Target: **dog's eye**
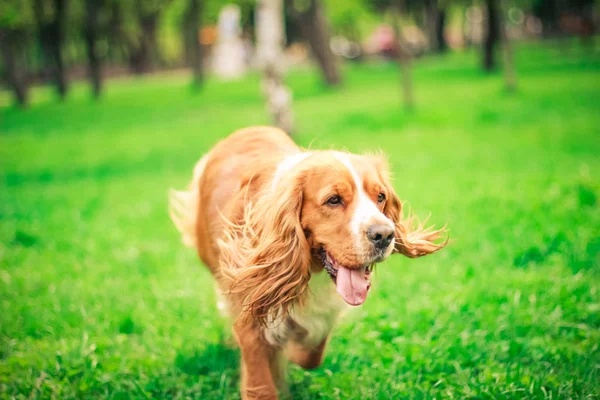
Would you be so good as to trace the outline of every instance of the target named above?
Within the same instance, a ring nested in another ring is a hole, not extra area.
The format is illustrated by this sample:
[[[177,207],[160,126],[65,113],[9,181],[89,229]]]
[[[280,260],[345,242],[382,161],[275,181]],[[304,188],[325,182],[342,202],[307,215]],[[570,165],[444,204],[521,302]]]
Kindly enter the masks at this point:
[[[338,205],[342,203],[342,198],[338,195],[334,195],[330,197],[329,197],[327,201],[327,204],[332,205]]]
[[[386,199],[386,197],[384,193],[379,193],[378,198],[378,202],[381,203],[385,201]]]

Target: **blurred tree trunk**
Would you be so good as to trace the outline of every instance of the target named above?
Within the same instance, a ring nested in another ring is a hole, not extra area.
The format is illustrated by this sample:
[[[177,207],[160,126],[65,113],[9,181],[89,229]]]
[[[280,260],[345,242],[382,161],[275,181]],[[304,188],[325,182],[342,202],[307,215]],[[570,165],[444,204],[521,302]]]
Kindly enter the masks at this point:
[[[66,73],[62,52],[65,36],[65,32],[67,17],[67,0],[54,0],[56,15],[54,23],[54,37],[52,51],[56,69],[56,76],[59,94],[63,99],[65,97],[68,89],[68,79]]]
[[[160,14],[160,9],[158,8],[151,10],[145,10],[143,0],[136,0],[136,6],[138,23],[140,28],[140,33],[135,47],[131,51],[131,66],[134,72],[138,74],[146,73],[152,71],[154,63],[160,63],[161,59],[158,45],[157,32]]]
[[[495,49],[497,43],[500,35],[500,31],[498,13],[498,7],[497,0],[485,0],[486,14],[486,35],[483,48],[483,69],[486,71],[491,71],[496,68]]]
[[[43,0],[35,0],[34,4],[34,13],[38,29],[39,39],[46,64],[49,66],[53,80],[55,81],[59,95],[64,100],[68,89],[68,82],[64,65],[64,59],[62,55],[62,49],[64,41],[67,6],[67,0],[53,0],[53,18],[49,21],[46,20],[44,13],[44,4]]]
[[[86,0],[85,3],[86,14],[84,30],[84,35],[88,60],[88,72],[93,94],[96,99],[100,96],[102,89],[102,82],[101,61],[98,53],[97,42],[99,34],[99,15],[102,0]]]
[[[285,40],[283,0],[258,0],[255,15],[256,20],[255,24],[258,59],[263,71],[262,88],[266,97],[267,108],[272,117],[273,123],[290,134],[294,131],[294,121],[292,107],[292,94],[283,81],[283,66],[282,53]]]
[[[401,75],[402,96],[405,108],[410,111],[414,106],[414,100],[411,70],[411,55],[409,50],[403,39],[400,27],[400,16],[405,8],[404,0],[393,0],[392,7],[393,26],[395,34],[396,46],[396,51],[400,69]]]
[[[330,36],[329,27],[323,9],[321,2],[318,0],[310,0],[308,8],[304,11],[300,11],[295,8],[292,0],[286,0],[286,6],[294,19],[299,26],[303,37],[307,40],[316,59],[322,73],[325,83],[329,86],[338,86],[341,82],[341,77],[335,56],[330,47]]]
[[[436,28],[437,48],[437,52],[441,53],[445,52],[448,48],[446,39],[444,33],[445,33],[446,21],[447,14],[445,8],[438,5],[437,14]]]
[[[437,0],[424,0],[423,5],[423,15],[425,32],[427,37],[428,44],[431,51],[438,51],[437,22]]]
[[[425,26],[428,40],[431,50],[441,53],[447,50],[447,43],[444,35],[446,19],[446,11],[443,5],[443,0],[424,0],[424,14]]]
[[[124,30],[124,13],[123,4],[117,1],[111,1],[109,4],[110,18],[108,21],[108,28],[107,32],[109,44],[108,52],[111,56],[112,59],[120,63],[127,60],[129,51],[128,40],[129,39]]]
[[[184,20],[184,39],[186,62],[193,70],[194,82],[198,87],[202,84],[204,75],[203,66],[203,50],[202,45],[199,41],[199,35],[201,27],[201,22],[203,6],[203,0],[189,0],[188,6]]]
[[[16,102],[20,107],[25,108],[28,106],[28,84],[27,80],[25,55],[23,51],[24,47],[23,40],[25,33],[23,30],[13,29],[0,29],[0,47],[7,81],[14,94]]]
[[[504,78],[506,90],[513,93],[517,88],[517,80],[515,67],[514,63],[512,45],[506,29],[506,18],[505,1],[501,0],[502,1],[500,9],[501,14],[500,21],[500,31],[502,44]]]
[[[543,29],[542,33],[544,37],[549,37],[556,36],[560,31],[559,26],[560,2],[556,0],[543,0],[536,2],[533,6],[534,10],[534,14],[539,17],[542,21],[543,25]]]

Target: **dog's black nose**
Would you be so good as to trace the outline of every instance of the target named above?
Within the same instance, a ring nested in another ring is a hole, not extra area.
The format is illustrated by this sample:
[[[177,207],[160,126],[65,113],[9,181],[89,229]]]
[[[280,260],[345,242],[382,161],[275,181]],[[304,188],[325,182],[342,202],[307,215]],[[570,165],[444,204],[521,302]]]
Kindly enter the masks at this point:
[[[380,224],[371,226],[367,231],[367,236],[377,249],[384,249],[388,247],[391,242],[394,238],[394,229],[387,225]]]

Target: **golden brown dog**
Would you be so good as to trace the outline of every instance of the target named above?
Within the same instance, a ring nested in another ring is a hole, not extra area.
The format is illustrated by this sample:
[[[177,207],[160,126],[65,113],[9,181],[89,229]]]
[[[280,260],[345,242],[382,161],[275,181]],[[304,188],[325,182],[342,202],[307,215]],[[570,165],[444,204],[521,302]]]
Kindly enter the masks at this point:
[[[242,398],[277,398],[277,386],[283,383],[282,355],[304,368],[314,368],[320,365],[329,335],[338,316],[344,307],[361,305],[367,297],[373,265],[384,260],[392,253],[401,253],[409,257],[418,257],[435,252],[446,245],[433,243],[444,231],[423,228],[422,224],[414,227],[410,218],[402,219],[402,204],[391,186],[385,161],[379,156],[362,156],[336,151],[305,151],[296,146],[284,131],[270,127],[254,127],[237,131],[219,143],[197,163],[188,191],[171,193],[171,215],[186,245],[196,248],[201,259],[214,275],[222,304],[234,319],[234,335],[241,349]]]

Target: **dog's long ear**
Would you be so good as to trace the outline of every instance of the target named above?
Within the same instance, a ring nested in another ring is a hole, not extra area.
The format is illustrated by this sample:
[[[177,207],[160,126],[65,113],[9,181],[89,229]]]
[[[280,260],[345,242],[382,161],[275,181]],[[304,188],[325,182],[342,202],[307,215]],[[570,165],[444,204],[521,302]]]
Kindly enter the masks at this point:
[[[290,174],[260,198],[256,204],[246,204],[243,221],[238,224],[231,224],[225,239],[220,242],[222,273],[231,280],[229,290],[232,295],[240,296],[243,306],[242,312],[250,316],[258,323],[264,325],[286,315],[294,304],[302,304],[307,285],[310,278],[310,248],[300,223],[300,217],[303,198],[302,191],[303,183],[300,176]]]
[[[389,180],[387,169],[387,162],[380,157],[378,168],[380,168],[380,172],[385,183],[388,193],[388,198],[383,213],[395,223],[395,244],[394,253],[400,253],[411,258],[416,258],[436,252],[447,245],[448,241],[447,239],[440,243],[436,243],[447,231],[445,226],[435,230],[433,226],[425,227],[427,220],[419,223],[418,219],[409,213],[405,218],[403,215],[403,205],[393,188]]]
[[[409,214],[406,218],[402,214],[402,204],[392,188],[384,212],[395,224],[395,245],[394,252],[400,253],[411,258],[415,258],[430,254],[435,252],[447,245],[447,239],[440,243],[435,243],[435,241],[441,238],[446,231],[445,227],[435,230],[433,226],[425,227],[427,221],[419,222],[414,216]]]

